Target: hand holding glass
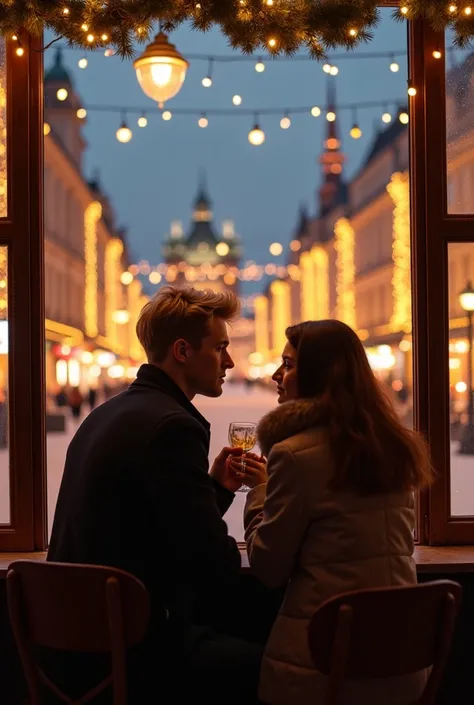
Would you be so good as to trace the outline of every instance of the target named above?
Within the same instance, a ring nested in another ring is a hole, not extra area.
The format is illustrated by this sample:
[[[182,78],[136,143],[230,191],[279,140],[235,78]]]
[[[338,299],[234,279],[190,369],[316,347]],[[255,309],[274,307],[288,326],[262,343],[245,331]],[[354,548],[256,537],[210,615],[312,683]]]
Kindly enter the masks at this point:
[[[253,449],[257,441],[256,429],[258,424],[251,422],[231,422],[229,426],[229,446],[241,448],[244,454]],[[241,461],[241,470],[242,474],[245,474],[245,460],[243,455]],[[238,491],[247,491],[250,489],[243,484]]]

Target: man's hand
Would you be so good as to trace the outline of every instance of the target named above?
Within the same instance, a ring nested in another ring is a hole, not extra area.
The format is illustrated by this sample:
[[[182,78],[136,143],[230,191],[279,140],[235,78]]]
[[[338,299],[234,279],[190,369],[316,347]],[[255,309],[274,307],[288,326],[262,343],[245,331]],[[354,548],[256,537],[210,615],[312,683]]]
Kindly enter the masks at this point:
[[[209,473],[211,477],[223,487],[232,492],[236,492],[242,486],[243,478],[238,477],[231,467],[230,460],[233,458],[240,458],[243,452],[241,448],[229,447],[224,447],[215,459]]]

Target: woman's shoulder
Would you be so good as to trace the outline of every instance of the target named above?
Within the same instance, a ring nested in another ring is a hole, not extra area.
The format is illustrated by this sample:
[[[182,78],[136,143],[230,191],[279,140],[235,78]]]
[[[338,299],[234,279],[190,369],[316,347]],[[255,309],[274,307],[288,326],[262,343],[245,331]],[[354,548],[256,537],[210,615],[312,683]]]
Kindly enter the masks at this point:
[[[322,442],[325,437],[324,427],[321,421],[321,414],[319,402],[315,399],[302,399],[283,403],[263,417],[258,426],[258,441],[263,453],[267,456],[273,447],[281,444],[293,450]]]

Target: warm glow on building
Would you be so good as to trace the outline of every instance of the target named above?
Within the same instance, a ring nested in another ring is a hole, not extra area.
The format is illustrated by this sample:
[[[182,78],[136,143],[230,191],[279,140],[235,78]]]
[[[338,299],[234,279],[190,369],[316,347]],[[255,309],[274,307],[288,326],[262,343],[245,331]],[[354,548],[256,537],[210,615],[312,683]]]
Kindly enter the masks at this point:
[[[392,248],[393,270],[392,282],[393,292],[393,313],[391,319],[391,326],[395,332],[402,331],[407,332],[411,331],[411,266],[410,243],[410,210],[409,187],[409,176],[407,172],[403,173],[398,173],[393,174],[387,190],[391,197],[394,204],[393,217],[393,233]]]
[[[256,352],[260,354],[265,359],[267,358],[269,351],[269,322],[268,318],[269,314],[269,303],[267,297],[264,295],[260,295],[256,297],[254,304],[255,320],[255,342]]]
[[[303,321],[310,320],[314,320],[316,317],[316,296],[314,274],[313,259],[310,252],[303,252],[300,258],[301,278],[301,318]]]
[[[329,266],[328,253],[322,246],[316,245],[311,249],[311,256],[313,261],[315,304],[315,319],[322,320],[329,318]]]
[[[286,343],[286,337],[285,333],[286,329],[291,323],[291,298],[290,285],[288,281],[276,280],[271,283],[270,289],[272,297],[272,345],[273,353],[280,355]]]
[[[90,203],[85,212],[85,218],[84,222],[85,228],[85,324],[86,334],[93,339],[98,333],[98,298],[97,294],[98,286],[98,268],[97,245],[97,226],[102,214],[102,205],[97,201]]]
[[[336,267],[337,315],[338,319],[342,321],[354,329],[356,328],[355,276],[355,234],[353,229],[349,220],[345,218],[340,218],[336,223],[334,228],[335,236],[334,246],[337,254],[336,261]]]

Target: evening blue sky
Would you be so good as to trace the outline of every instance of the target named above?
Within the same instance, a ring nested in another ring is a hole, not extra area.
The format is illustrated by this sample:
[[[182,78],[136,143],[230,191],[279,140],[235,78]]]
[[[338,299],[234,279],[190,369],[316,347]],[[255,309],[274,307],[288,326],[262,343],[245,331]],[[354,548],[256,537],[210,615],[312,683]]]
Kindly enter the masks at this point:
[[[85,161],[86,174],[90,175],[98,167],[104,189],[110,195],[120,223],[129,227],[129,243],[136,259],[148,259],[153,265],[161,262],[161,245],[172,220],[181,220],[188,229],[199,171],[205,169],[217,227],[226,219],[233,220],[244,247],[244,259],[253,259],[260,263],[273,261],[267,250],[272,241],[289,242],[300,205],[304,202],[314,214],[320,175],[318,159],[327,126],[324,116],[294,115],[290,129],[282,130],[279,125],[282,115],[264,116],[261,121],[266,137],[265,144],[257,149],[248,143],[247,135],[253,121],[252,117],[239,117],[239,108],[235,107],[235,117],[210,117],[209,128],[199,129],[196,117],[177,115],[167,123],[162,120],[154,104],[141,91],[131,62],[114,57],[106,59],[101,52],[88,54],[88,69],[82,70],[76,65],[83,52],[68,50],[64,52],[64,62],[72,74],[85,107],[95,104],[150,107],[148,128],[141,129],[136,126],[137,116],[130,115],[129,123],[134,133],[132,141],[124,146],[114,136],[120,122],[120,114],[90,112],[84,131],[88,146]],[[193,60],[182,91],[166,105],[201,109],[232,108],[232,96],[239,93],[243,97],[242,109],[325,105],[327,77],[319,63],[308,61],[276,61],[267,63],[265,73],[256,74],[253,62],[214,65],[212,88],[206,89],[200,84],[208,69],[207,61]],[[406,56],[397,57],[401,67],[399,74],[390,72],[388,59],[356,60],[350,56],[337,62],[339,74],[335,79],[339,104],[378,100],[393,104],[397,100],[406,100]],[[348,136],[353,118],[350,112],[340,113],[338,118],[347,160],[346,173],[349,177],[357,170],[373,138],[375,129],[381,127],[381,108],[359,111],[358,120],[364,134],[358,142]],[[225,38],[217,29],[204,35],[183,26],[169,38],[183,54],[232,54]],[[374,51],[406,50],[406,26],[391,21],[391,10],[386,10],[372,42],[357,49],[356,54]],[[55,57],[52,48],[45,57],[46,69]]]

